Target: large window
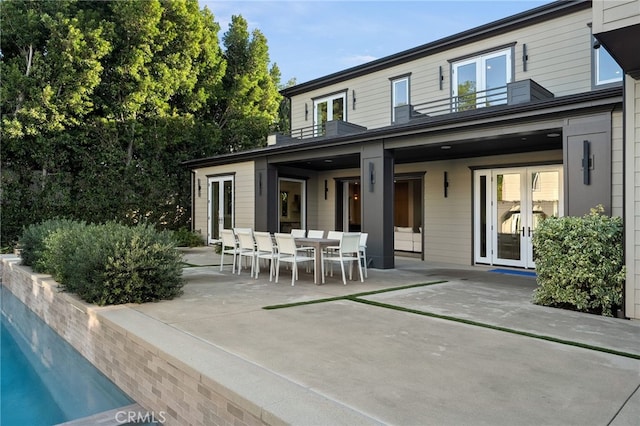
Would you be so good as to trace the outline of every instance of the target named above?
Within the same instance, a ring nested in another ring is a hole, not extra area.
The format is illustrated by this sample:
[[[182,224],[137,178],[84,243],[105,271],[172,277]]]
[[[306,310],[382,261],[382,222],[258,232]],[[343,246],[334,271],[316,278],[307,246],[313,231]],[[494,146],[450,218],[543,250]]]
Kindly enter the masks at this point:
[[[622,81],[623,72],[621,68],[615,61],[606,49],[602,45],[600,47],[594,50],[594,65],[595,85],[601,85],[615,83]]]
[[[314,100],[314,133],[316,136],[325,134],[325,124],[327,121],[338,120],[345,120],[346,116],[346,92],[342,92],[340,93]]]
[[[453,101],[452,110],[461,111],[506,103],[506,85],[513,80],[512,59],[512,48],[506,49],[460,60],[452,63],[452,97]]]
[[[408,105],[410,101],[409,94],[409,77],[407,76],[396,78],[397,79],[392,79],[392,120],[394,123],[396,119],[395,114],[395,108],[401,106]]]

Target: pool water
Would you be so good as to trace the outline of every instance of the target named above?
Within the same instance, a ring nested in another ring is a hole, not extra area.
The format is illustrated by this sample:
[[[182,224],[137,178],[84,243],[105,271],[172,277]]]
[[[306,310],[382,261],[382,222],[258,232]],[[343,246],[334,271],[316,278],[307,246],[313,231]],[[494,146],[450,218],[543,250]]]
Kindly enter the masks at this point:
[[[132,400],[92,365],[70,345],[60,337],[4,287],[0,285],[1,324],[0,337],[0,425],[5,426],[41,425],[46,426],[77,419],[131,404]]]

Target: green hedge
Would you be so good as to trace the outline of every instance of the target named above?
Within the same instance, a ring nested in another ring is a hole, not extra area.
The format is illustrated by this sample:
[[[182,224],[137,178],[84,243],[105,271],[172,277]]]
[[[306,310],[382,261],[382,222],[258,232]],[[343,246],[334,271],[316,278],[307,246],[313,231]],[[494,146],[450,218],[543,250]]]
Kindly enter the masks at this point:
[[[580,311],[612,316],[616,308],[622,305],[625,274],[623,251],[623,230],[621,218],[604,216],[602,205],[583,217],[551,217],[544,220],[536,230],[533,239],[537,276],[539,285],[534,294],[534,303],[549,306],[569,308]]]
[[[158,232],[151,226],[146,224],[130,227],[115,223],[96,225],[62,220],[44,222],[26,229],[20,241],[23,263],[32,266],[36,272],[50,273],[67,291],[75,293],[85,301],[101,305],[128,303],[141,303],[172,298],[182,293],[182,256],[175,247],[175,241],[169,231]]]

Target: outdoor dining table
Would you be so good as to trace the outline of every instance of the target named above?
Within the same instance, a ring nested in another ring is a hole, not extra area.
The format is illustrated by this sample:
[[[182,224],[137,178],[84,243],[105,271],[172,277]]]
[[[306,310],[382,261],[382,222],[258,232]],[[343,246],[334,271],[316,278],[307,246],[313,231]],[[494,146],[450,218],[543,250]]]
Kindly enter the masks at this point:
[[[303,238],[295,238],[296,244],[300,246],[309,246],[315,248],[315,257],[314,280],[317,285],[320,285],[322,282],[322,249],[331,246],[340,246],[340,239],[315,238],[311,238],[305,237]]]

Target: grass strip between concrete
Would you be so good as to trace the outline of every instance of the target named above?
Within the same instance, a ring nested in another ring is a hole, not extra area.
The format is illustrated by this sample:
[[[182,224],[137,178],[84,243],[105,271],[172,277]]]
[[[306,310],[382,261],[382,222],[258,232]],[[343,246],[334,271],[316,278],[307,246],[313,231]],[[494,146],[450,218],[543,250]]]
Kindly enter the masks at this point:
[[[448,282],[445,280],[441,280],[425,283],[415,284],[403,286],[370,291],[341,296],[304,301],[285,304],[266,306],[262,308],[266,310],[271,310],[287,308],[299,306],[323,303],[341,300],[350,300],[354,298],[395,291],[438,284]]]
[[[640,360],[640,354],[636,354],[559,338],[509,328],[480,322],[447,315],[438,314],[370,300],[363,299],[363,297],[389,292],[433,285],[448,282],[445,280],[390,288],[334,297],[285,304],[265,306],[263,309],[268,310],[272,310],[344,300],[373,306],[388,309],[465,324],[523,336],[576,347],[610,354]]]
[[[602,347],[573,341],[558,338],[550,336],[527,332],[475,321],[461,318],[408,308],[359,298],[346,296],[345,298],[354,302],[415,314],[444,320],[457,322],[465,324],[494,330],[523,336],[552,342],[606,353],[629,358],[640,360],[640,354],[630,353]]]

